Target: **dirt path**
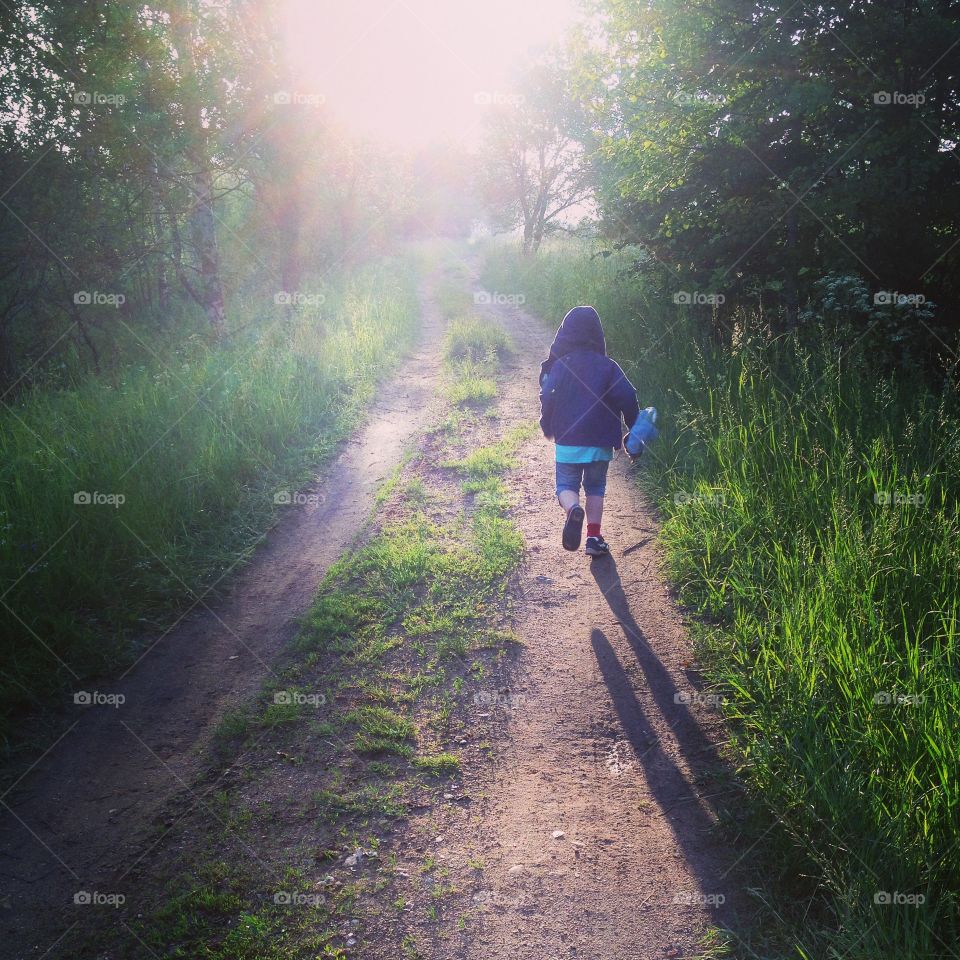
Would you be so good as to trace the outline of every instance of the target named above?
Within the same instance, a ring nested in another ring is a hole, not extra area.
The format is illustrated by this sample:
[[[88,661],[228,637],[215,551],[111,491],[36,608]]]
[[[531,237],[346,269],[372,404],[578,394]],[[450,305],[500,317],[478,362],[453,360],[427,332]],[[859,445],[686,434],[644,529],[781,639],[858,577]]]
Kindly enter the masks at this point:
[[[124,696],[123,706],[75,706],[76,719],[27,774],[0,798],[0,909],[5,956],[44,956],[53,945],[51,917],[65,913],[78,891],[95,891],[105,879],[124,875],[150,852],[145,842],[171,798],[182,793],[200,768],[211,734],[226,711],[258,689],[278,653],[293,636],[328,567],[347,547],[366,521],[380,481],[399,463],[412,438],[436,417],[435,394],[440,368],[441,317],[432,313],[426,319],[415,351],[400,374],[379,394],[374,418],[349,442],[314,487],[303,490],[304,505],[292,505],[220,601],[201,594],[175,627],[149,644],[136,664],[119,679],[102,684],[96,692]]]
[[[614,555],[598,561],[567,553],[559,545],[560,513],[552,494],[552,449],[539,437],[523,446],[520,468],[510,475],[528,555],[515,589],[516,633],[524,640],[506,687],[478,712],[463,741],[463,780],[443,802],[412,813],[390,843],[396,862],[393,893],[423,894],[425,854],[449,869],[464,923],[438,922],[422,909],[374,918],[358,932],[357,954],[369,960],[406,956],[519,960],[661,960],[699,956],[711,925],[734,925],[739,896],[730,869],[737,857],[718,843],[714,827],[718,806],[736,793],[716,746],[724,732],[715,715],[698,704],[690,647],[676,606],[658,572],[654,516],[619,459],[612,467],[604,531]],[[12,910],[2,910],[5,956],[57,956],[51,922],[79,890],[96,890],[99,878],[121,878],[152,852],[146,839],[203,766],[203,749],[225,709],[257,689],[310,601],[325,570],[362,527],[378,483],[418,433],[442,415],[436,395],[442,320],[430,285],[424,287],[426,327],[419,351],[377,410],[377,418],[341,455],[323,485],[326,502],[283,519],[222,602],[198,610],[148,652],[134,670],[104,692],[125,694],[121,709],[90,708],[9,798],[0,827],[3,891]],[[537,416],[535,373],[552,333],[540,321],[514,308],[478,307],[509,331],[516,349],[501,379],[496,418],[485,427],[490,441]],[[404,935],[414,935],[419,953],[400,944]]]
[[[739,856],[722,845],[715,828],[719,810],[736,800],[736,786],[717,750],[724,731],[716,713],[703,706],[691,668],[692,652],[678,609],[659,572],[655,517],[621,457],[611,467],[603,530],[613,556],[593,561],[560,546],[561,513],[553,495],[553,450],[539,435],[523,449],[521,466],[510,477],[528,553],[515,593],[516,631],[524,643],[506,686],[476,713],[467,754],[479,743],[493,743],[494,763],[468,766],[461,789],[473,802],[435,806],[411,821],[396,851],[401,876],[417,877],[425,856],[435,861],[461,895],[462,926],[436,924],[429,913],[407,924],[425,958],[485,960],[662,960],[703,956],[715,928],[735,929],[744,898],[732,870]],[[502,380],[495,435],[536,417],[538,410],[536,373],[553,331],[521,310],[491,305],[480,310],[509,331],[517,350]],[[413,904],[423,888],[413,879],[404,890]],[[377,958],[397,955],[394,949],[370,947]]]
[[[692,656],[679,611],[659,573],[653,511],[629,476],[628,460],[619,457],[612,466],[603,528],[613,556],[593,561],[560,547],[560,511],[552,496],[552,446],[539,438],[530,445],[515,479],[521,508],[518,519],[530,555],[520,583],[521,618],[516,629],[527,645],[510,691],[509,736],[476,836],[483,848],[494,908],[486,911],[466,957],[540,958],[572,956],[611,960],[694,956],[710,924],[733,924],[732,909],[739,899],[728,871],[736,858],[718,845],[713,828],[719,801],[735,793],[716,747],[724,732],[716,716],[689,703],[699,699],[688,670]],[[520,311],[492,310],[518,343],[517,375],[508,377],[503,406],[508,426],[511,413],[528,418],[537,411],[534,373],[549,344],[550,330]]]

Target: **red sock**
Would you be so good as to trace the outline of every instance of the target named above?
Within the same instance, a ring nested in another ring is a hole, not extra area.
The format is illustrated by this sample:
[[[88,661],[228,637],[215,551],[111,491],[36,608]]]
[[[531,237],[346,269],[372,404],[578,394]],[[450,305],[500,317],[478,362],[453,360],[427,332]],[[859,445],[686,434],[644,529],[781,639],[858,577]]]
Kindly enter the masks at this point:
[[[587,523],[587,537],[600,537],[601,523]]]

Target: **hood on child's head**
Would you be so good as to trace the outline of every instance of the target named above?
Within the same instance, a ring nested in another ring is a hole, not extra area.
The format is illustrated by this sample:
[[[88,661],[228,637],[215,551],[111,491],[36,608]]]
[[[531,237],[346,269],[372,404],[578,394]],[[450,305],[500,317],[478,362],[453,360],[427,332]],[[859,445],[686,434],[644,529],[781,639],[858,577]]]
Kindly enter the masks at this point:
[[[598,312],[591,306],[582,305],[573,308],[565,316],[555,338],[550,354],[559,357],[574,350],[587,350],[606,354],[605,338]]]

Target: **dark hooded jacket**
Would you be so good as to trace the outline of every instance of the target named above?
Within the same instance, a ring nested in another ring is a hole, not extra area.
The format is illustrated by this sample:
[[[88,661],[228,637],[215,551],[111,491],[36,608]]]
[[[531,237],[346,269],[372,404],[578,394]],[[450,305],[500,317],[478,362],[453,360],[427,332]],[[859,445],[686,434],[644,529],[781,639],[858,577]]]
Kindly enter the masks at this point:
[[[542,363],[540,372],[541,428],[545,436],[559,444],[620,448],[622,441],[621,415],[629,431],[639,413],[636,391],[617,363],[606,355],[606,344],[600,319],[594,307],[578,306],[568,312],[558,330],[547,359]]]

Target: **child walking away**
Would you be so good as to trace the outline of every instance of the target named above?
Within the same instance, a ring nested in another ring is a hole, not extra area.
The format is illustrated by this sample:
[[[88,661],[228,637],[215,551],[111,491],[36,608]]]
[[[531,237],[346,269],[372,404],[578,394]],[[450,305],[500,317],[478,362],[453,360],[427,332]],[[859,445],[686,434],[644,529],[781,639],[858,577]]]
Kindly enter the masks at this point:
[[[599,315],[592,306],[578,306],[568,312],[560,326],[540,373],[541,428],[545,436],[556,444],[556,495],[566,515],[562,536],[563,547],[571,552],[580,548],[584,516],[587,522],[586,553],[593,557],[608,555],[609,547],[600,533],[608,465],[622,442],[621,416],[629,431],[639,415],[636,391],[617,363],[606,355],[605,339]],[[585,494],[585,510],[580,504],[581,484]]]

